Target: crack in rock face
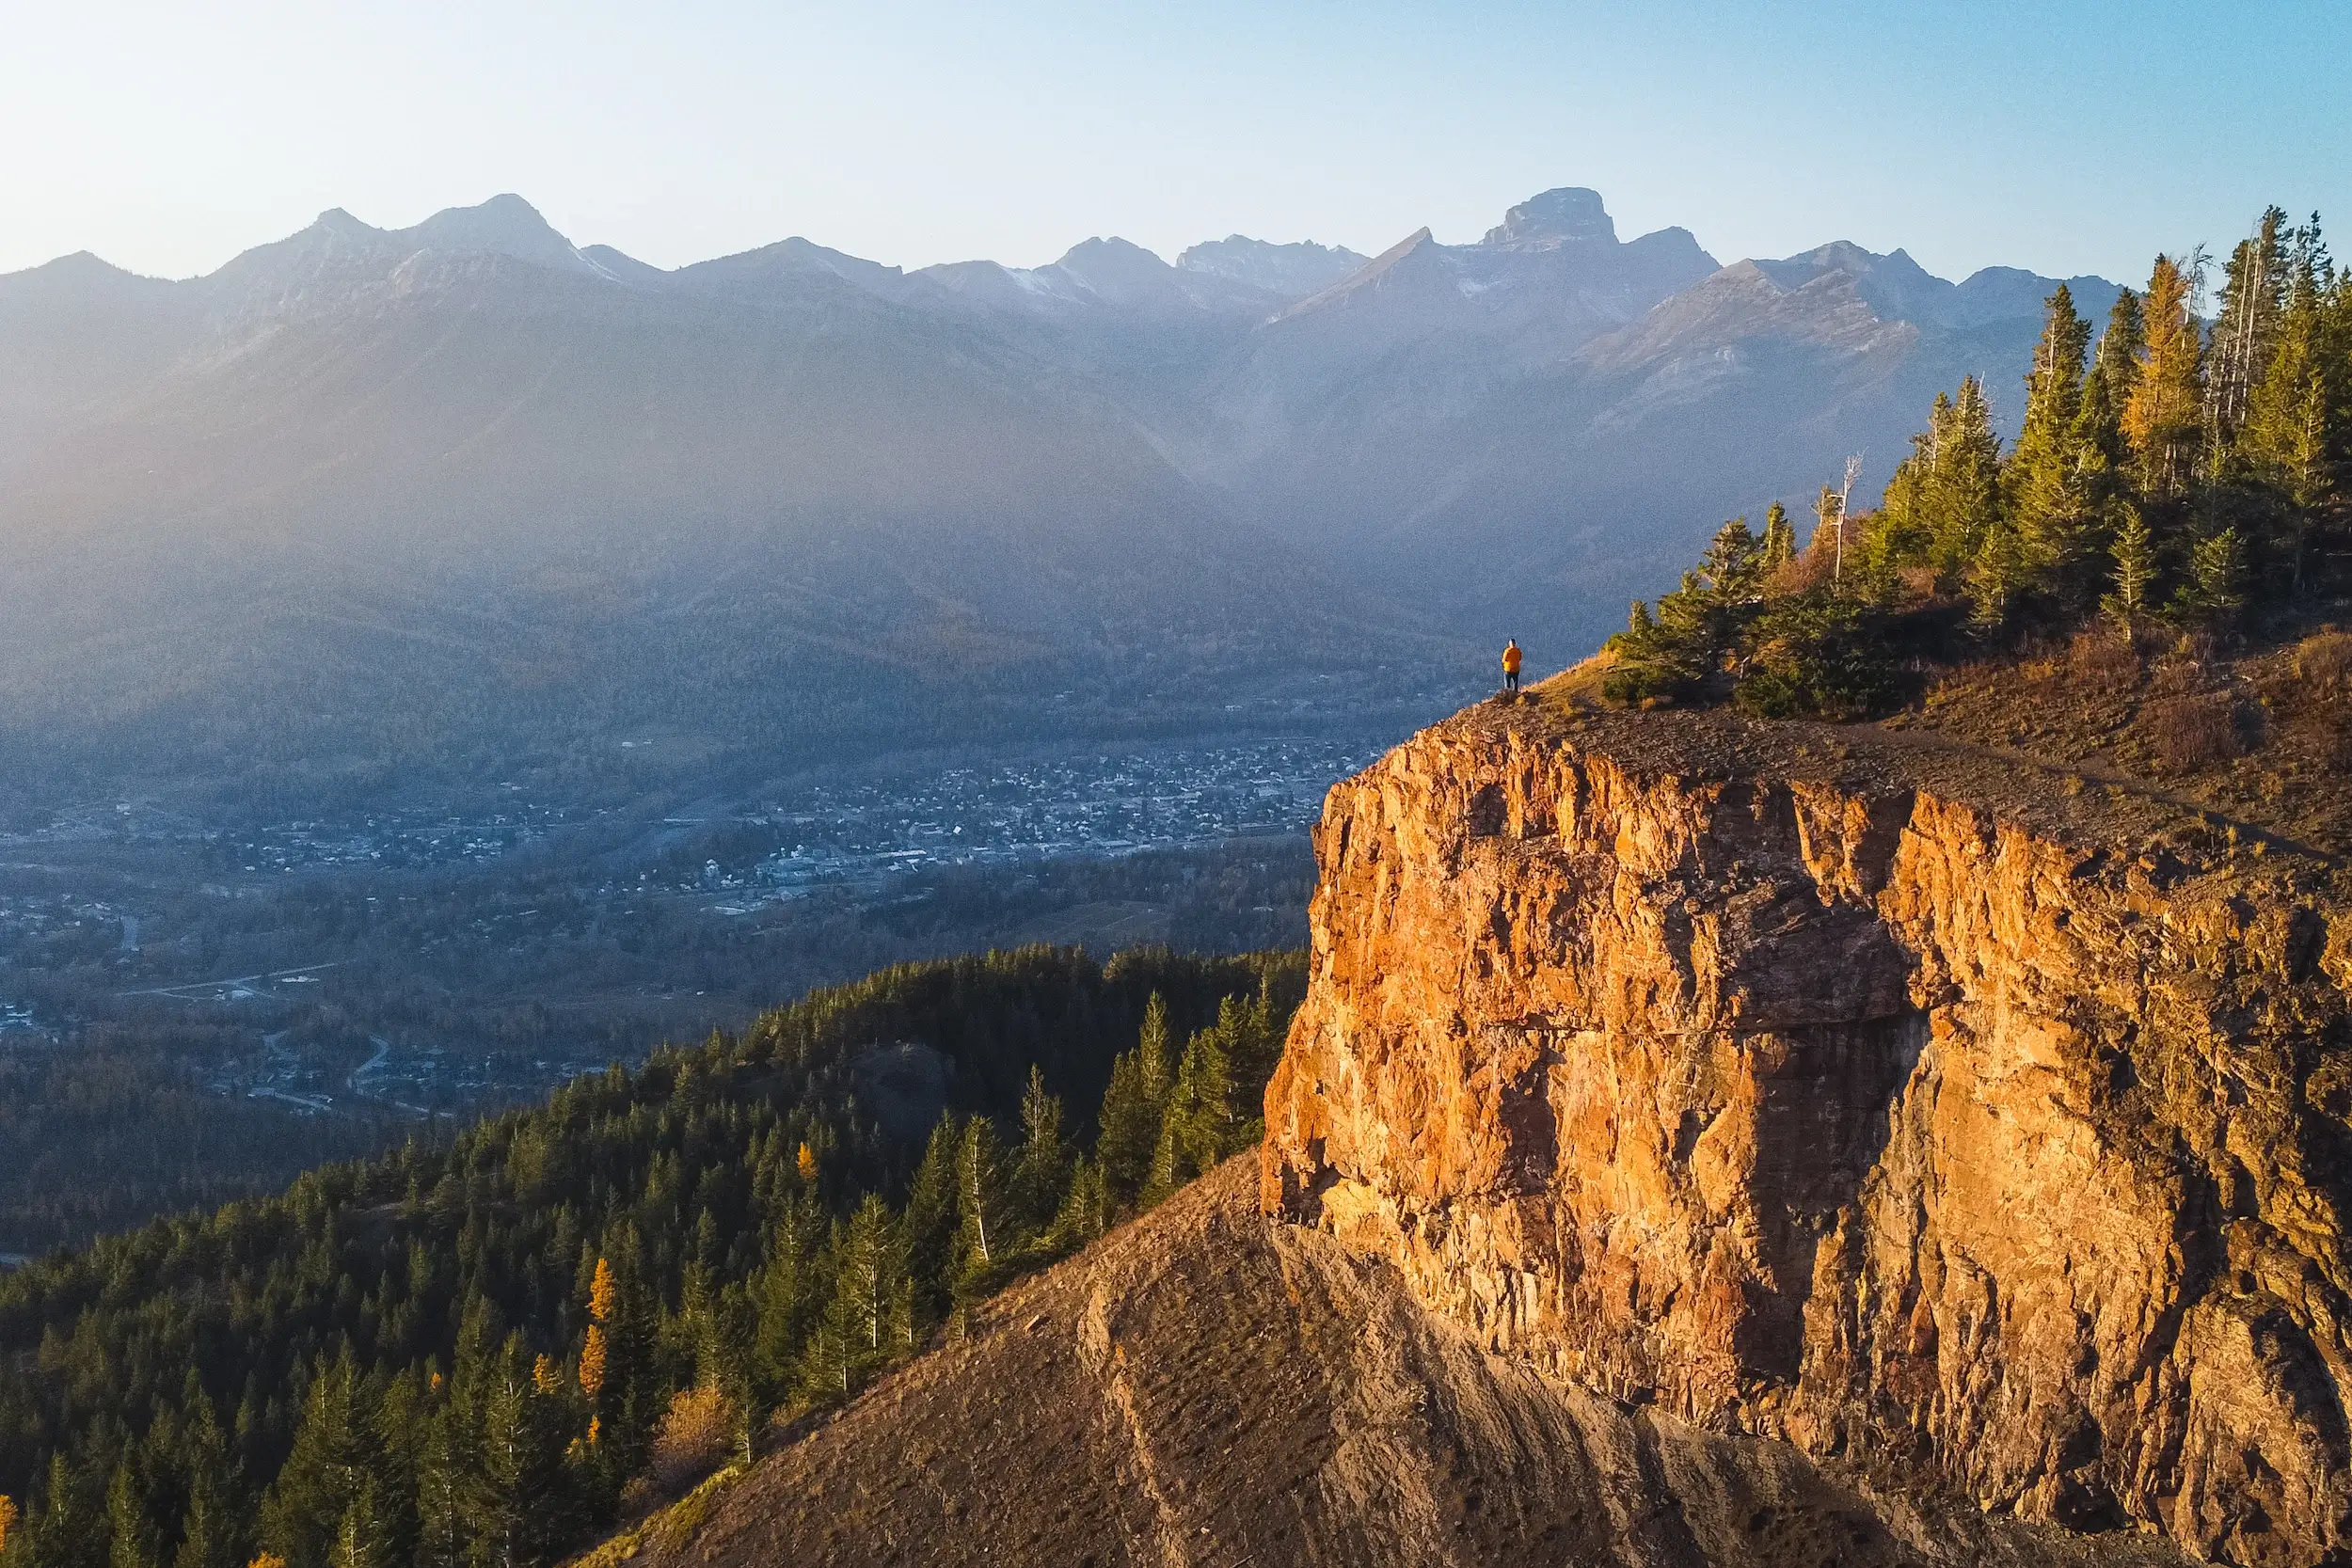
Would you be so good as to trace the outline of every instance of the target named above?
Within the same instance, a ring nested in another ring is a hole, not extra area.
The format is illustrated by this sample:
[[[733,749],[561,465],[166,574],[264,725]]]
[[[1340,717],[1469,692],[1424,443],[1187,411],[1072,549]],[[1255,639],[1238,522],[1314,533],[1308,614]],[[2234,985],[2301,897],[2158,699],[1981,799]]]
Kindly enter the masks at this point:
[[[1263,1206],[1398,1264],[1418,1297],[1476,1337],[1556,1376],[1715,1431],[1768,1435],[1903,1485],[1960,1492],[1986,1509],[2081,1530],[2152,1529],[2205,1557],[2251,1564],[2316,1564],[2352,1551],[2352,1295],[2342,1211],[2352,1183],[2352,1068],[2345,1067],[2352,917],[2292,863],[2185,869],[1946,787],[1877,773],[1859,784],[1738,753],[1674,769],[1577,738],[1461,720],[1422,735],[1331,794],[1318,831],[1311,985],[1265,1101]]]

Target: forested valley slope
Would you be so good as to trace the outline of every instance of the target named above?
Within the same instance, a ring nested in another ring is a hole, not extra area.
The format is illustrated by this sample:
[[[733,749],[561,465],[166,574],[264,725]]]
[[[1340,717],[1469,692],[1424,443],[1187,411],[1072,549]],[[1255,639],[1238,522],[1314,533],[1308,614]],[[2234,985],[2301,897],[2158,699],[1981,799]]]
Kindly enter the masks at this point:
[[[880,1370],[964,1325],[1004,1281],[1081,1244],[1257,1139],[1255,1103],[1301,988],[1295,955],[1206,960],[1139,949],[1100,966],[1074,950],[1037,948],[895,969],[764,1015],[749,1029],[570,1084],[541,1109],[488,1119],[451,1142],[312,1172],[280,1196],[176,1217],[0,1275],[0,1492],[9,1568],[234,1568],[262,1557],[306,1568],[548,1561],[727,1461],[767,1446],[771,1430],[852,1397]]]

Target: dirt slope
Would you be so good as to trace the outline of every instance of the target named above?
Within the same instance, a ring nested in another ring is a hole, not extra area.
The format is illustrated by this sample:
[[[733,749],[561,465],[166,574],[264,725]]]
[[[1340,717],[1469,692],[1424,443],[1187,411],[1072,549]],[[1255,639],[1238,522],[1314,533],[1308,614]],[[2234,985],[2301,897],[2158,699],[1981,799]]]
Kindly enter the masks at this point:
[[[1940,1561],[2174,1563],[2182,1560],[2122,1537],[2090,1543],[1915,1503],[1880,1508],[1777,1443],[1710,1436],[1560,1385],[1480,1350],[1414,1303],[1392,1267],[1351,1254],[1328,1237],[1258,1215],[1254,1160],[1235,1161],[1142,1220],[997,1301],[967,1342],[929,1354],[867,1393],[829,1425],[769,1458],[712,1503],[702,1528],[679,1543],[645,1546],[633,1560],[649,1568],[691,1565],[953,1563],[1227,1565],[1350,1564],[1867,1564]]]

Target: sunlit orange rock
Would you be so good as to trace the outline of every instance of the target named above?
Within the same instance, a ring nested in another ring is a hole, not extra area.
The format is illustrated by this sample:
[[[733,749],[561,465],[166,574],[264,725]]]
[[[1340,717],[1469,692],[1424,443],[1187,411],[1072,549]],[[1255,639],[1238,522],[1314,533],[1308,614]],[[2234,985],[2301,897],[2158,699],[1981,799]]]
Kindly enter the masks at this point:
[[[1318,832],[1311,989],[1266,1096],[1263,1206],[1397,1262],[1428,1306],[1550,1373],[1712,1429],[1774,1435],[1896,1482],[1955,1489],[1985,1507],[2085,1529],[2138,1527],[2231,1562],[2313,1565],[2352,1548],[2352,1438],[2344,1414],[2352,1312],[2343,1212],[2352,1183],[2352,916],[2318,859],[2251,841],[2167,801],[1878,731],[1753,723],[1720,715],[1570,716],[1556,703],[1477,710],[1423,734],[1330,794]]]

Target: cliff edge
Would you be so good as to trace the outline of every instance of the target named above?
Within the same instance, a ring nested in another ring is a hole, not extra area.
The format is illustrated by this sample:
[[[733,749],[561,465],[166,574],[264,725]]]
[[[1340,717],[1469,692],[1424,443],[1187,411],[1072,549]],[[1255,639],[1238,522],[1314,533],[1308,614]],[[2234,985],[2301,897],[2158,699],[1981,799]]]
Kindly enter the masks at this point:
[[[1897,1490],[1963,1495],[1986,1511],[2088,1532],[2135,1528],[2234,1563],[2318,1564],[2352,1551],[2352,1443],[2344,1416],[2352,1311],[2343,1212],[2352,1176],[2352,1053],[2345,1053],[2352,909],[2333,861],[2151,789],[2030,765],[1941,736],[1743,720],[1728,714],[1591,712],[1559,687],[1513,706],[1485,705],[1423,733],[1330,794],[1318,831],[1311,990],[1267,1094],[1262,1204],[1398,1266],[1414,1295],[1490,1350],[1704,1431],[1780,1440]]]

